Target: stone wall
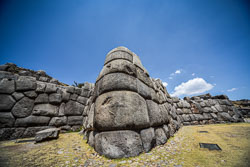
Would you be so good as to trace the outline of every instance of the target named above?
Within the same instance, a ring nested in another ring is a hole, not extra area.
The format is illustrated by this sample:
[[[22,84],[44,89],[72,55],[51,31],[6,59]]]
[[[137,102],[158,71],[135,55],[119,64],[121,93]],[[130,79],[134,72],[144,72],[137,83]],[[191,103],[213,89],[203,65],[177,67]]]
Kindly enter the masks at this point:
[[[169,137],[173,136],[176,131],[183,125],[193,125],[213,123],[238,122],[243,121],[240,114],[227,97],[223,95],[214,97],[206,95],[189,98],[187,97],[183,100],[170,96],[160,80],[156,80],[149,77],[147,70],[143,67],[138,56],[126,48],[122,47],[118,47],[108,53],[102,70],[97,78],[93,94],[88,101],[88,105],[85,109],[88,116],[85,118],[83,123],[84,135],[89,145],[95,148],[98,153],[109,158],[118,158],[135,156],[143,152],[149,152],[154,146],[165,144]]]
[[[34,136],[36,132],[51,127],[60,127],[64,131],[73,130],[71,131],[79,130],[82,126],[83,119],[87,115],[84,111],[85,106],[93,88],[93,84],[85,83],[83,88],[79,88],[71,86],[63,86],[63,84],[45,74],[44,71],[33,72],[16,66],[11,63],[7,69],[8,64],[0,67],[0,69],[6,71],[0,71],[0,140],[13,139]],[[19,70],[9,72],[8,70],[14,67]]]

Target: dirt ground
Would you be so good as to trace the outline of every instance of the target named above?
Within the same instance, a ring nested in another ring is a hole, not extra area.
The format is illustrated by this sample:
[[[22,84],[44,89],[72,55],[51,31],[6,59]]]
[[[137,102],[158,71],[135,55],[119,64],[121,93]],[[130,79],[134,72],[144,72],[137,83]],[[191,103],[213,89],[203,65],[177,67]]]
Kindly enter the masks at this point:
[[[222,166],[229,167],[250,167],[250,123],[239,123],[237,124],[224,124],[195,126],[187,126],[183,127],[176,133],[174,137],[170,138],[165,145],[156,147],[148,153],[144,153],[136,157],[112,160],[106,158],[97,154],[94,149],[87,145],[85,140],[77,133],[70,133],[60,134],[59,139],[37,144],[33,142],[15,143],[15,141],[4,141],[0,142],[0,166],[7,167],[23,167],[21,166],[30,167],[37,166],[46,167],[75,166],[79,167],[96,166],[106,166],[110,167],[127,166],[152,166],[195,167],[218,167]],[[222,151],[211,150],[211,151],[205,148],[200,148],[199,143],[213,143],[218,144]],[[200,131],[207,131],[207,133],[200,133]]]

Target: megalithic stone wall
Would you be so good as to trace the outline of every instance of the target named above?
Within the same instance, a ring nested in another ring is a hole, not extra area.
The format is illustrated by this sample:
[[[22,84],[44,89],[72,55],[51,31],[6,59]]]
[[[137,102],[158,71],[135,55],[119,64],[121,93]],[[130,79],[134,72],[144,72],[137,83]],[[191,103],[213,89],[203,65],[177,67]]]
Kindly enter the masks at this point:
[[[85,138],[90,146],[94,147],[97,152],[109,158],[119,158],[135,156],[141,153],[150,151],[153,147],[166,143],[169,137],[173,135],[182,125],[234,122],[239,122],[243,121],[241,114],[237,110],[226,96],[218,96],[212,97],[207,95],[198,97],[188,98],[181,100],[179,98],[171,97],[159,79],[157,80],[150,78],[148,72],[143,66],[138,56],[134,53],[124,47],[118,47],[109,52],[106,57],[103,69],[97,78],[93,94],[88,101],[88,105],[85,109],[88,116],[84,120],[83,126]]]
[[[87,119],[84,122],[85,135],[87,136],[89,144],[94,147],[97,152],[110,158],[118,158],[135,156],[145,151],[146,152],[150,151],[154,146],[166,143],[167,139],[172,135],[180,128],[181,122],[176,113],[176,109],[168,100],[170,97],[165,88],[161,83],[160,80],[155,80],[149,77],[147,70],[143,66],[138,56],[126,48],[122,47],[118,47],[107,54],[104,66],[96,81],[93,95],[90,99],[87,113],[89,114]]]
[[[94,85],[89,83],[85,83],[83,88],[79,88],[71,86],[66,86],[49,76],[43,71],[34,71],[18,67],[14,63],[0,66],[0,91],[0,140],[13,139],[27,137],[33,137],[37,131],[43,130],[52,127],[60,127],[62,131],[77,130],[81,128],[84,117],[87,115],[84,111],[88,99],[93,89]]]

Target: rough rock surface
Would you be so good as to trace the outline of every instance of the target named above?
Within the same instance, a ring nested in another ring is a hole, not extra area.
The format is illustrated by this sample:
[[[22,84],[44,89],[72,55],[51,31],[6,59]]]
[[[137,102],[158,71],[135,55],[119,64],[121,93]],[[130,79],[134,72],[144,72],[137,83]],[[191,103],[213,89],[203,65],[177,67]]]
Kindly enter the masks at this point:
[[[56,128],[51,128],[49,129],[43,130],[36,133],[35,140],[36,143],[49,140],[53,139],[57,139],[59,137],[60,129]]]

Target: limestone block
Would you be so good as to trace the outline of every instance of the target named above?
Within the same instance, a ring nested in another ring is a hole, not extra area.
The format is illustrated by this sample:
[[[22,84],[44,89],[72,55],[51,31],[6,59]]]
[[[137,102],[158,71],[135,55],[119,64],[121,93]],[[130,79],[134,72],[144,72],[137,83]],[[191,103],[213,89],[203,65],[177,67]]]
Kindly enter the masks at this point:
[[[119,90],[130,90],[136,92],[137,92],[137,85],[136,78],[133,77],[123,73],[112,73],[107,75],[106,75],[100,80],[99,80],[97,84],[99,84],[99,95],[106,92],[110,91]]]
[[[82,90],[81,88],[75,87],[74,93],[78,95],[80,95]]]
[[[149,118],[148,116],[146,103],[144,99],[136,93],[135,92],[127,91],[113,91],[100,95],[97,99],[95,105],[95,116],[94,120],[95,124],[94,126],[98,129],[100,130],[129,129],[138,129],[145,128],[149,127]]]
[[[53,93],[49,95],[49,102],[52,104],[58,104],[62,102],[62,98],[61,94],[57,93]]]
[[[17,117],[21,118],[22,117],[26,117],[30,115],[34,106],[34,100],[27,98],[29,97],[25,97],[23,98],[15,104],[11,111],[14,116]]]
[[[80,96],[78,96],[77,101],[78,102],[84,105],[87,105],[87,102],[88,98]]]
[[[12,108],[16,101],[13,99],[11,95],[1,94],[0,95],[0,111],[4,111],[9,110]]]
[[[58,127],[63,126],[67,124],[67,117],[65,116],[61,117],[54,117],[50,120],[49,125],[49,126],[53,126]]]
[[[156,143],[154,128],[147,128],[149,129],[144,129],[140,131],[141,141],[142,139],[143,147],[145,152],[149,152],[154,146]]]
[[[17,79],[19,80],[16,80],[16,90],[20,91],[31,90],[35,90],[37,85],[36,84],[36,79],[34,77],[26,76],[21,76]]]
[[[68,125],[72,125],[70,126],[75,125],[82,125],[83,123],[83,116],[68,116]]]
[[[59,114],[57,115],[61,116],[64,116],[65,114],[65,103],[61,103],[59,109]]]
[[[37,81],[37,85],[36,92],[39,92],[40,93],[45,91],[46,85],[45,83]]]
[[[4,79],[0,80],[0,93],[10,94],[14,92],[15,90],[15,81],[12,79],[2,78]]]
[[[45,93],[41,94],[39,94],[37,98],[35,100],[35,104],[44,103],[48,103],[49,101],[49,96]]]
[[[14,125],[15,119],[12,115],[11,112],[0,112],[0,128],[4,128],[11,127]]]
[[[24,95],[30,98],[36,98],[37,97],[37,93],[36,92],[32,90],[33,91],[28,91],[24,92]]]
[[[162,145],[166,143],[167,141],[167,137],[163,129],[164,128],[156,128],[155,131],[156,145],[159,146],[157,145]]]
[[[36,133],[35,140],[36,143],[49,140],[56,139],[59,137],[60,129],[56,128],[51,128],[49,129],[43,130]]]
[[[71,100],[67,102],[65,106],[65,115],[69,116],[71,115],[75,116],[76,115],[82,115],[84,109],[84,105],[81,104],[77,102]]]
[[[76,101],[78,97],[78,95],[76,94],[71,94],[70,96],[70,100]]]
[[[118,50],[113,52],[112,52],[107,55],[105,60],[105,64],[106,64],[112,61],[112,60],[121,59],[127,60],[131,62],[132,64],[133,62],[133,56],[131,55],[132,54],[126,51]]]
[[[33,115],[46,116],[58,116],[58,107],[54,105],[50,104],[36,104],[34,107],[33,111],[32,112]]]
[[[26,129],[23,134],[22,137],[34,137],[36,133],[36,132],[50,128],[52,127],[46,126],[40,126],[38,127],[30,127],[26,128]]]
[[[45,92],[48,93],[56,93],[58,88],[56,85],[57,84],[47,83],[46,84]]]
[[[144,83],[138,79],[137,80],[137,91],[140,95],[146,99],[152,99],[152,94],[151,96],[152,91],[154,91],[153,89],[149,87]]]
[[[74,87],[72,86],[67,86],[66,89],[67,92],[70,93],[74,93]]]
[[[139,134],[133,131],[126,130],[124,131],[116,131],[102,132],[95,135],[95,150],[100,154],[105,156],[109,158],[119,158],[136,156],[143,152],[143,147],[141,139]]]
[[[16,119],[15,126],[16,127],[23,127],[38,126],[47,126],[50,120],[50,117],[42,116],[34,116],[32,115],[24,118],[20,118]]]
[[[146,100],[147,104],[149,117],[150,121],[150,126],[156,126],[161,125],[165,123],[163,117],[163,116],[158,104],[151,100]]]
[[[12,95],[16,101],[17,101],[24,97],[23,93],[18,92],[14,92]]]

